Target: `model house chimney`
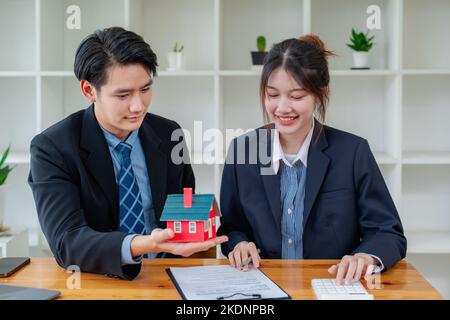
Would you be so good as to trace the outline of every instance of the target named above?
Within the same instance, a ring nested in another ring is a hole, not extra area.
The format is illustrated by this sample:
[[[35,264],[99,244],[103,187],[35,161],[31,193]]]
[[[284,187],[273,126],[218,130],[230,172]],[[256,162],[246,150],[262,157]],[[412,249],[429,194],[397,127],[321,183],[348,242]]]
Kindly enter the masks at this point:
[[[185,208],[189,208],[192,207],[192,188],[183,188],[184,194],[184,206]]]

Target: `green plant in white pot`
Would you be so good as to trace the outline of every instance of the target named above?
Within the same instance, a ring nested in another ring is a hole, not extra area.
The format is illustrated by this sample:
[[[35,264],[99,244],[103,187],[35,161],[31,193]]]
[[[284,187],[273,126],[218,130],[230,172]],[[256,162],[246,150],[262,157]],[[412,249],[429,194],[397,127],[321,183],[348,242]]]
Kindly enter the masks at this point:
[[[368,54],[373,45],[372,41],[375,36],[369,37],[368,30],[366,33],[358,32],[352,28],[351,38],[350,39],[351,43],[347,43],[348,47],[354,50],[353,53],[353,69],[369,69],[368,62]]]
[[[9,165],[5,165],[6,160],[8,156],[10,150],[10,146],[8,146],[8,147],[3,153],[0,160],[0,233],[4,228],[3,224],[4,214],[4,190],[5,186],[4,185],[9,174],[13,169],[14,168]]]
[[[185,59],[183,51],[184,47],[182,44],[179,48],[177,43],[176,42],[171,52],[168,53],[168,71],[175,71],[182,70],[184,69]]]

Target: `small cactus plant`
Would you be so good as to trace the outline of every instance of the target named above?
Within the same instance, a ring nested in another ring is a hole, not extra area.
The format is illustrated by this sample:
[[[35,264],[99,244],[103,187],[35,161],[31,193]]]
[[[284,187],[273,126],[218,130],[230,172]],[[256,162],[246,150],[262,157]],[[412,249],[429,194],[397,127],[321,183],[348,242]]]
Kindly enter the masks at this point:
[[[259,52],[265,52],[266,46],[266,40],[264,36],[258,36],[257,39],[257,47]]]
[[[264,64],[264,60],[268,53],[266,50],[266,38],[261,35],[257,37],[256,41],[257,47],[257,51],[251,51],[252,63],[252,69],[259,70],[258,67],[262,66]]]

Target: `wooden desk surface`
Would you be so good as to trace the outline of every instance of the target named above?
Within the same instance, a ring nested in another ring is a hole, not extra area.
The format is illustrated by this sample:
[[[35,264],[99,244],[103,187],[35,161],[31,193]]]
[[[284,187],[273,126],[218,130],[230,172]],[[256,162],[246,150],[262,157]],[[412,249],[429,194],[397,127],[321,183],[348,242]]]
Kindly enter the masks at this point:
[[[59,267],[53,258],[32,258],[30,264],[9,278],[0,278],[0,284],[8,284],[53,289],[61,291],[61,299],[165,299],[170,300],[181,299],[164,269],[170,267],[228,264],[228,260],[206,259],[149,259],[144,261],[140,275],[133,282],[89,273],[81,273],[81,289],[68,289],[67,282],[71,274]],[[331,278],[326,269],[336,260],[263,260],[260,269],[295,299],[315,299],[314,294],[310,285],[310,280],[314,278]],[[367,290],[377,299],[442,299],[441,295],[429,284],[411,264],[406,261],[401,261],[393,268],[387,272],[381,274],[382,289]]]

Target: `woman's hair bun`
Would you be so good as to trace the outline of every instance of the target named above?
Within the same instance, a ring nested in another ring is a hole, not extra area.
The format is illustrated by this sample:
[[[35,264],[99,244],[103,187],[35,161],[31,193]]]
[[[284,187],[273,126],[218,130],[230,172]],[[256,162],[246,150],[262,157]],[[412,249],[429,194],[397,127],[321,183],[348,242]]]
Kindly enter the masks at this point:
[[[325,46],[324,42],[321,40],[319,36],[312,34],[308,34],[303,36],[302,35],[299,39],[300,41],[304,41],[309,43],[313,45],[319,49],[323,54],[326,58],[331,57],[336,55],[333,51],[328,50]]]

